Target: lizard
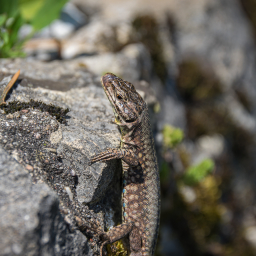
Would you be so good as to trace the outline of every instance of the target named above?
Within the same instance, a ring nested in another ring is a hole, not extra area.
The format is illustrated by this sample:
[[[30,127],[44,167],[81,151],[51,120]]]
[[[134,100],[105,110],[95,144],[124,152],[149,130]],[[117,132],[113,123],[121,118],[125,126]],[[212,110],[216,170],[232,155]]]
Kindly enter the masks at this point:
[[[154,254],[158,234],[160,213],[160,183],[158,166],[154,144],[153,136],[151,130],[148,109],[146,103],[137,91],[132,83],[125,81],[111,73],[106,73],[101,80],[104,91],[112,106],[115,117],[114,123],[118,125],[121,136],[120,144],[120,148],[112,148],[93,156],[89,161],[89,165],[101,161],[105,161],[115,159],[121,159],[123,172],[122,175],[123,182],[122,205],[122,224],[114,227],[107,232],[103,232],[102,238],[103,242],[100,249],[100,255],[103,256],[103,247],[105,244],[112,243],[123,238],[124,236],[129,235],[130,256],[150,256]]]

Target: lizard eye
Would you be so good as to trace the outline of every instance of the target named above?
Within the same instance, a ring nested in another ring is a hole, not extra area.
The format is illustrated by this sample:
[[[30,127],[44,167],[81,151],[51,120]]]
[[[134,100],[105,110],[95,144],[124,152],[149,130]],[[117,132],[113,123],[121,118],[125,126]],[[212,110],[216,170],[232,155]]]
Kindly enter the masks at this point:
[[[120,101],[122,98],[122,96],[118,94],[117,97]]]

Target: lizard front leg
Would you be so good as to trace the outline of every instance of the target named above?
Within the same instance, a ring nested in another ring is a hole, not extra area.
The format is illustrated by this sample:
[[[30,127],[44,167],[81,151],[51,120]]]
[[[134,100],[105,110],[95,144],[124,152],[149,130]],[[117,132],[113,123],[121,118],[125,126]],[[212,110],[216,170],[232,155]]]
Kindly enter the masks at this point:
[[[121,159],[129,165],[132,166],[137,166],[139,163],[138,159],[133,150],[131,149],[107,149],[107,150],[98,154],[94,156],[90,159],[89,164],[90,165],[97,162],[102,161],[117,159]]]
[[[129,234],[129,240],[130,244],[131,256],[141,256],[142,240],[137,228],[135,227],[133,222],[127,222],[129,223],[124,223],[113,228],[107,232],[104,232],[102,236],[103,243],[102,243],[100,255],[102,256],[102,252],[104,245],[115,242],[115,241],[119,240]],[[130,166],[138,166],[139,162],[138,158],[132,148],[128,149],[109,149],[94,156],[90,160],[89,165],[99,161],[103,161],[117,159],[121,159]]]

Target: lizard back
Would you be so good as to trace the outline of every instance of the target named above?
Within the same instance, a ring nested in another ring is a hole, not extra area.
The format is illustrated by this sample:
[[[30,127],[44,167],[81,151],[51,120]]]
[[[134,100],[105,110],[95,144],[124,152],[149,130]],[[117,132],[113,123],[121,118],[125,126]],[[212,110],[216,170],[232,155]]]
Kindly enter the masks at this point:
[[[123,168],[123,180],[124,184],[123,197],[123,216],[124,222],[134,222],[140,233],[142,240],[142,255],[145,256],[153,255],[155,248],[158,235],[160,215],[160,181],[158,167],[153,138],[150,126],[149,114],[147,108],[142,113],[141,123],[134,132],[134,140],[138,146],[137,153],[139,160],[139,165],[134,167],[128,165],[122,160]]]

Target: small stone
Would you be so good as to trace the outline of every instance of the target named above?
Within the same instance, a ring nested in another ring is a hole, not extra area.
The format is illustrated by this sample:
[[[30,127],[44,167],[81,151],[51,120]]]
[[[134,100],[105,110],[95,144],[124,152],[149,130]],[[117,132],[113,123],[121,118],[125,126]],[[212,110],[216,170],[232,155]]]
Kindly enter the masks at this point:
[[[20,254],[22,251],[22,247],[18,244],[16,243],[12,245],[12,249],[15,255],[16,254]]]
[[[71,219],[67,216],[65,216],[64,219],[68,224],[71,224],[72,223]]]
[[[56,154],[57,152],[57,150],[53,148],[44,148],[48,151]]]
[[[45,127],[45,130],[49,130],[51,127],[52,126],[48,125]]]
[[[20,113],[19,112],[15,112],[13,115],[14,118],[19,118],[20,117]]]
[[[5,118],[12,119],[13,119],[14,115],[13,114],[9,114],[5,116],[7,117]]]
[[[24,109],[20,111],[23,113],[28,113],[30,111],[28,109]]]
[[[68,210],[66,209],[62,209],[61,213],[62,212],[65,216],[66,215],[68,214]]]
[[[75,219],[78,225],[79,226],[83,224],[82,220],[80,220],[82,219],[77,216],[75,216]]]
[[[36,139],[40,139],[41,137],[42,136],[38,133],[37,133],[34,135]]]
[[[75,175],[76,177],[76,172],[72,169],[70,171],[70,175],[74,177]]]
[[[68,195],[70,200],[73,201],[73,194],[70,188],[69,187],[65,187],[65,189]]]
[[[29,171],[33,171],[34,170],[33,166],[27,164],[25,168]]]

